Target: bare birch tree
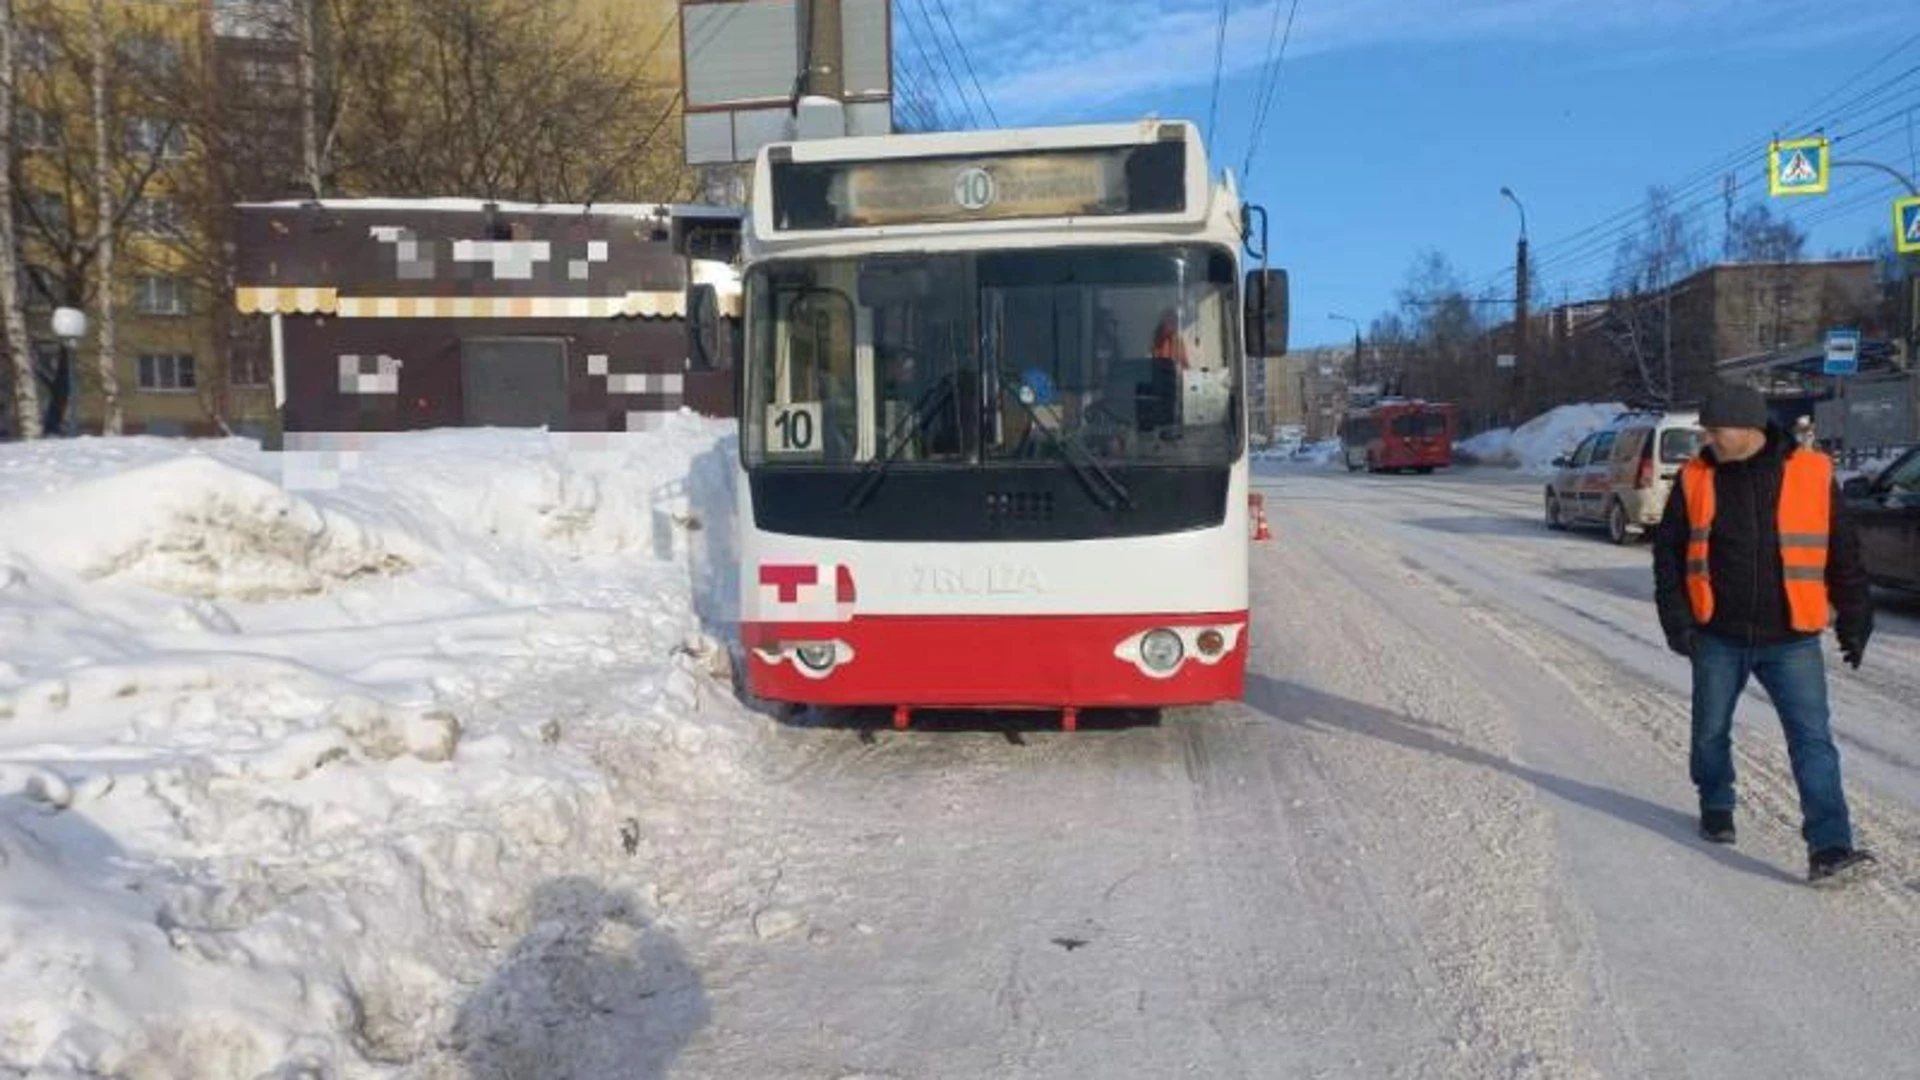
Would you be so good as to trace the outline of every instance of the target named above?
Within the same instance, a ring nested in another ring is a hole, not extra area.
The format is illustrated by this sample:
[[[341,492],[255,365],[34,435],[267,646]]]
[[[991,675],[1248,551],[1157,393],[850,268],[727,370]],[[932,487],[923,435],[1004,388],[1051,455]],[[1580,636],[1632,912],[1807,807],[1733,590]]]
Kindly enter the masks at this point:
[[[17,101],[15,96],[19,29],[12,0],[0,0],[0,219],[0,308],[4,308],[5,337],[14,383],[15,421],[20,438],[37,439],[42,433],[37,383],[25,320],[20,286],[21,270],[14,210],[15,193],[13,184]]]
[[[113,161],[109,151],[109,91],[108,74],[112,41],[104,0],[90,0],[90,33],[93,49],[92,57],[91,100],[94,138],[96,283],[95,288],[97,319],[97,368],[103,402],[103,433],[110,435],[120,435],[124,428],[116,363],[115,225],[118,219],[112,183]]]
[[[1702,264],[1700,233],[1677,207],[1671,193],[1657,186],[1647,191],[1641,231],[1623,238],[1616,251],[1613,295],[1606,336],[1613,347],[1621,374],[1620,391],[1629,403],[1671,404],[1680,385],[1675,357],[1672,312],[1673,286]]]

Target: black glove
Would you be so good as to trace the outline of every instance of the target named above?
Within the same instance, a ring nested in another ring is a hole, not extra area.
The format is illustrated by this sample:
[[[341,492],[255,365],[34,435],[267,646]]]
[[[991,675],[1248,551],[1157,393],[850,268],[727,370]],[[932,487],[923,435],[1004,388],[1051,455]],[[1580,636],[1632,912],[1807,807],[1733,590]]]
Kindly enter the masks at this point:
[[[1691,657],[1693,649],[1693,635],[1691,630],[1667,631],[1666,636],[1667,644],[1671,651],[1683,657]]]
[[[1852,668],[1859,669],[1865,648],[1872,634],[1873,625],[1869,622],[1864,625],[1839,629],[1837,632],[1844,661]]]

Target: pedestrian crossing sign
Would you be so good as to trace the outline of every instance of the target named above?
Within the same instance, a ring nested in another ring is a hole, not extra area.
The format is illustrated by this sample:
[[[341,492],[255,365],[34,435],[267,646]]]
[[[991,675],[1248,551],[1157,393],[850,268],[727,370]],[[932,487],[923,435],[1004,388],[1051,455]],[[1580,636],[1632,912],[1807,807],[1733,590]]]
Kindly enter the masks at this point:
[[[1810,138],[1771,143],[1769,187],[1771,196],[1822,194],[1828,192],[1830,165],[1829,141],[1824,137]]]
[[[1895,243],[1899,254],[1920,254],[1920,195],[1896,200],[1893,205],[1895,222]]]

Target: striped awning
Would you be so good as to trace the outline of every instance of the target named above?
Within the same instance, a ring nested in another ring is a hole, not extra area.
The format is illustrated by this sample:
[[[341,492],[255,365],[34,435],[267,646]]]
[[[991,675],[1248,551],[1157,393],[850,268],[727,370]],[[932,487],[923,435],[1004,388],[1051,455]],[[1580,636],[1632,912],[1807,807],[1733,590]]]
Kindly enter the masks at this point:
[[[242,314],[333,314],[343,318],[432,318],[465,319],[488,318],[541,319],[565,318],[600,319],[621,317],[682,318],[688,309],[684,291],[634,291],[621,296],[567,297],[462,297],[428,296],[386,297],[340,296],[335,288],[291,287],[241,287],[236,290],[236,305]],[[722,293],[718,299],[723,317],[739,318],[740,295]]]
[[[614,297],[496,297],[341,297],[338,314],[343,318],[433,318],[456,319],[492,318],[610,318],[625,314],[623,298]]]
[[[236,290],[236,303],[239,311],[244,314],[330,314],[335,312],[338,299],[338,289],[311,287],[241,287]]]

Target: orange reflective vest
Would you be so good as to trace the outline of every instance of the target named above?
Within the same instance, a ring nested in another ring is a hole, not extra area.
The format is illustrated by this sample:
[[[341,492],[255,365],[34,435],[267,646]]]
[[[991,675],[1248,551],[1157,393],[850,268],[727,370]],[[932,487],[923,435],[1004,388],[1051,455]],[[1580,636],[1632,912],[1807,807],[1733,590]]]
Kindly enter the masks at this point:
[[[1796,632],[1817,633],[1829,626],[1830,610],[1826,583],[1833,470],[1831,458],[1817,451],[1799,449],[1787,456],[1777,511],[1777,525],[1790,621]],[[1715,512],[1714,467],[1698,454],[1682,469],[1681,482],[1690,529],[1686,555],[1686,585],[1692,612],[1700,625],[1710,624],[1715,607],[1709,571],[1709,544]]]
[[[1180,369],[1188,368],[1189,360],[1185,344],[1180,336],[1176,318],[1170,314],[1162,319],[1156,328],[1152,349],[1152,355],[1155,359],[1172,362]]]

